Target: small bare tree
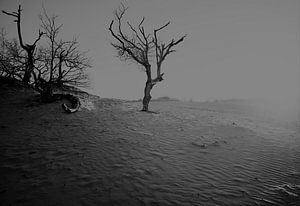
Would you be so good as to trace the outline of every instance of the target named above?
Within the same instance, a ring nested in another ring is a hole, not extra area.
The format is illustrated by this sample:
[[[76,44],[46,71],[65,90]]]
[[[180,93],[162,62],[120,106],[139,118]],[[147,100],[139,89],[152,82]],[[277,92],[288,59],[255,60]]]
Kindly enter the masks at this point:
[[[61,32],[62,24],[57,24],[57,15],[48,15],[44,7],[43,9],[43,13],[39,16],[41,24],[41,28],[44,34],[45,38],[46,44],[39,48],[38,53],[37,63],[35,67],[34,75],[35,79],[36,87],[42,96],[45,101],[52,99],[53,93],[53,86],[60,87],[66,84],[77,86],[84,86],[88,84],[88,79],[86,73],[85,74],[86,69],[91,67],[91,63],[90,58],[86,57],[86,52],[79,51],[79,43],[75,37],[69,41],[65,41],[60,39],[59,35]]]
[[[5,14],[17,18],[13,21],[17,23],[17,29],[20,46],[26,51],[27,55],[26,66],[24,71],[24,75],[22,79],[22,80],[25,84],[29,84],[34,68],[34,63],[35,59],[34,58],[34,54],[36,49],[36,45],[37,43],[41,38],[43,34],[43,32],[39,31],[39,33],[38,38],[32,43],[34,44],[24,44],[23,42],[21,30],[21,6],[20,4],[17,12],[11,12],[1,11]]]
[[[164,73],[161,72],[161,67],[163,62],[169,54],[175,52],[174,47],[181,43],[185,39],[186,35],[183,36],[177,40],[173,39],[168,43],[164,43],[160,41],[158,37],[158,33],[167,27],[171,23],[168,22],[159,28],[153,30],[153,33],[146,33],[144,26],[145,17],[144,16],[137,26],[133,26],[130,22],[126,22],[127,27],[126,28],[132,33],[128,34],[124,32],[123,23],[123,18],[125,13],[128,8],[122,4],[119,8],[114,11],[115,20],[112,20],[109,27],[110,34],[114,37],[115,41],[110,44],[117,50],[119,58],[122,60],[132,60],[136,63],[144,68],[147,78],[147,79],[144,91],[143,104],[142,111],[148,111],[149,103],[151,99],[151,91],[153,86],[162,81]],[[154,62],[156,69],[156,77],[152,79],[151,62]],[[116,20],[116,27],[114,25]],[[151,57],[155,56],[155,58]]]
[[[87,55],[87,51],[80,51],[79,46],[79,42],[75,36],[72,40],[68,41],[60,41],[61,48],[57,56],[58,60],[58,69],[55,74],[55,83],[58,85],[67,84],[75,86],[84,87],[89,85],[88,79],[88,75],[86,74],[86,70],[92,67],[91,59]]]
[[[0,54],[0,76],[2,76],[16,79],[21,80],[23,76],[23,70],[25,63],[26,58],[24,54],[24,50],[20,47],[18,42],[17,39],[7,39],[6,34],[7,36],[7,33],[3,27],[0,32],[0,43],[1,47]]]

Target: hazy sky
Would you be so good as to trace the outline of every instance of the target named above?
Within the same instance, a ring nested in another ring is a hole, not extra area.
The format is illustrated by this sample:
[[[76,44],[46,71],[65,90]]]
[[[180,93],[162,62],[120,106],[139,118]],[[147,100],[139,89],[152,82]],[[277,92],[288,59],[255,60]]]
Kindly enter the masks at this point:
[[[101,96],[128,99],[142,98],[146,75],[133,64],[129,65],[115,57],[116,54],[110,44],[111,38],[108,30],[109,24],[113,17],[112,11],[122,2],[129,7],[128,13],[125,17],[134,22],[138,22],[142,16],[146,17],[146,28],[148,32],[170,20],[171,24],[163,33],[163,39],[168,41],[170,37],[179,37],[184,34],[188,34],[187,39],[177,47],[177,52],[168,57],[162,67],[166,79],[151,90],[154,97],[163,96],[200,100],[231,98],[270,97],[287,97],[299,95],[300,89],[300,45],[299,41],[300,13],[300,0],[129,0],[125,1],[115,0],[34,0],[19,1],[11,0],[0,0],[0,8],[9,11],[16,11],[19,3],[23,8],[22,28],[25,42],[33,40],[37,36],[39,22],[37,16],[41,12],[42,2],[48,12],[59,15],[59,22],[64,24],[63,31],[64,38],[70,38],[74,35],[79,35],[80,44],[84,50],[88,50],[94,65],[91,77],[93,90]],[[16,26],[11,17],[1,14],[0,23],[1,27],[5,27],[11,36],[16,36]]]

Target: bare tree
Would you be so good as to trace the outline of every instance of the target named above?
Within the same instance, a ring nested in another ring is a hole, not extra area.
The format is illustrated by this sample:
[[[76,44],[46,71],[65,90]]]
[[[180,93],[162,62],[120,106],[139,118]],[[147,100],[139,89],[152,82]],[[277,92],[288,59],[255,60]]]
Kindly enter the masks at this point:
[[[21,30],[21,5],[19,5],[18,10],[17,12],[11,12],[1,11],[5,14],[17,18],[13,21],[17,23],[17,29],[20,46],[25,50],[27,54],[27,58],[25,70],[22,80],[24,83],[29,84],[30,82],[31,76],[33,72],[34,68],[34,55],[36,47],[37,42],[40,40],[43,34],[43,32],[39,31],[39,34],[37,39],[31,44],[24,44],[23,42]]]
[[[137,26],[133,26],[130,22],[127,21],[126,28],[123,28],[123,19],[124,15],[128,8],[122,4],[119,8],[114,11],[115,20],[112,20],[109,27],[110,34],[114,37],[115,41],[110,44],[116,49],[118,53],[118,57],[122,60],[132,60],[139,65],[143,67],[147,77],[147,79],[144,91],[143,104],[142,111],[148,111],[149,103],[151,99],[151,91],[153,86],[162,81],[164,73],[161,72],[161,67],[163,62],[168,55],[175,52],[174,47],[181,43],[185,39],[186,35],[183,36],[177,40],[173,39],[167,43],[161,42],[158,37],[158,33],[167,27],[171,23],[168,22],[162,26],[157,29],[153,29],[153,33],[146,33],[144,26],[145,17],[144,16]],[[156,76],[154,79],[152,76],[151,63],[152,61],[156,68]],[[130,31],[130,34],[124,32],[126,29]]]
[[[61,32],[62,24],[57,24],[57,16],[55,15],[49,16],[43,7],[43,13],[39,16],[41,24],[41,28],[45,34],[45,38],[46,44],[39,48],[38,53],[37,63],[35,67],[34,78],[35,76],[36,87],[42,95],[45,100],[52,99],[53,93],[53,87],[56,86],[61,87],[66,84],[77,86],[84,86],[88,84],[88,79],[86,73],[85,74],[86,69],[91,67],[91,63],[90,59],[86,56],[86,52],[79,51],[79,41],[75,38],[69,41],[65,41],[61,39],[59,35]]]
[[[70,85],[84,87],[89,85],[88,78],[87,73],[86,75],[86,70],[92,66],[91,59],[87,56],[87,52],[83,51],[80,51],[79,46],[79,42],[75,36],[71,41],[60,41],[61,47],[57,57],[58,59],[58,69],[55,74],[55,81],[57,85],[68,84]]]
[[[25,64],[25,60],[26,58],[24,55],[24,50],[20,47],[18,42],[17,39],[7,39],[6,34],[7,36],[7,33],[3,27],[0,32],[0,42],[1,46],[0,57],[0,76],[2,76],[16,79],[21,80],[23,76],[23,69]]]

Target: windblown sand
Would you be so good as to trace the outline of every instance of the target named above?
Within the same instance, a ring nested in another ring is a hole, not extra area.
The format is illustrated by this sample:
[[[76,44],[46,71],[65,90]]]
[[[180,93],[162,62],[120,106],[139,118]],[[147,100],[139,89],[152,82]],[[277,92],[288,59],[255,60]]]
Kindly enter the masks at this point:
[[[280,121],[275,118],[267,118],[263,113],[255,114],[245,108],[229,102],[203,103],[192,103],[176,101],[153,101],[150,105],[154,113],[140,113],[140,102],[106,99],[93,96],[82,97],[83,107],[78,113],[66,114],[61,108],[61,102],[46,104],[34,103],[34,93],[30,89],[16,88],[8,89],[4,87],[0,90],[0,198],[1,205],[208,205],[300,205],[300,156],[299,119],[295,121]]]

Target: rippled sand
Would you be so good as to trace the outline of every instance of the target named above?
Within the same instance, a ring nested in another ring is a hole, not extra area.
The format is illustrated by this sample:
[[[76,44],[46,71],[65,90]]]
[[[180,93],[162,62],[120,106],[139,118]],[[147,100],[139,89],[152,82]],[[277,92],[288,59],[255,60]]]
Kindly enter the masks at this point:
[[[208,205],[300,205],[300,154],[299,121],[284,122],[262,117],[230,103],[191,103],[175,101],[151,102],[151,109],[158,113],[144,113],[139,111],[141,103],[90,97],[86,97],[83,109],[75,114],[65,114],[61,108],[61,102],[41,105],[32,103],[33,94],[27,90],[22,92],[18,90],[9,91],[0,90],[0,176],[0,201],[2,205]]]

